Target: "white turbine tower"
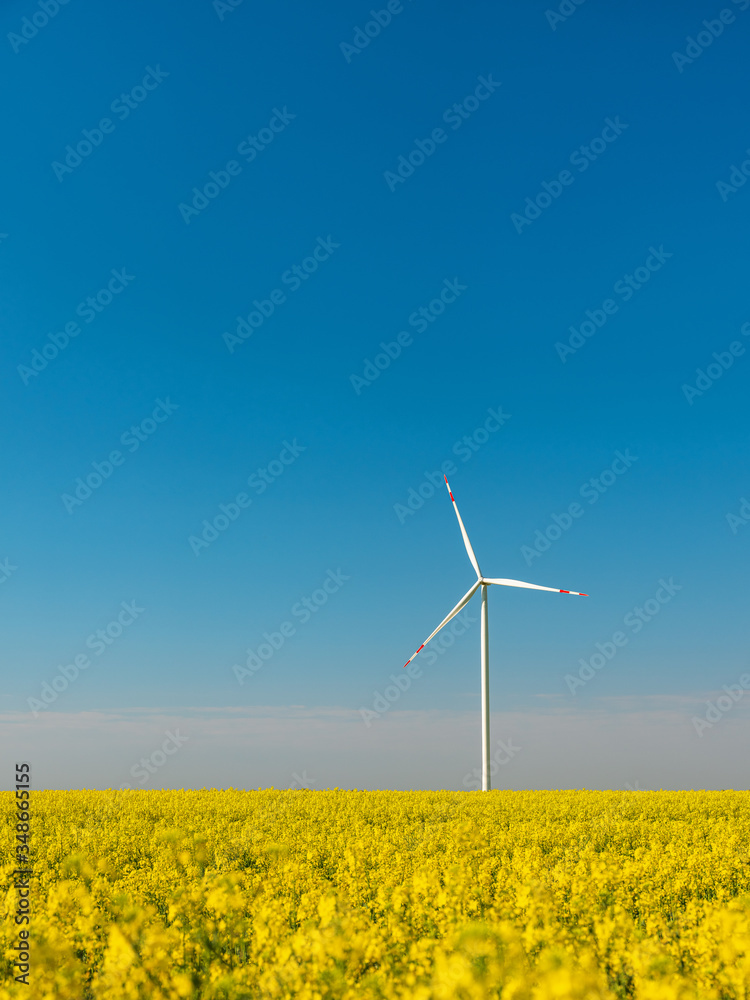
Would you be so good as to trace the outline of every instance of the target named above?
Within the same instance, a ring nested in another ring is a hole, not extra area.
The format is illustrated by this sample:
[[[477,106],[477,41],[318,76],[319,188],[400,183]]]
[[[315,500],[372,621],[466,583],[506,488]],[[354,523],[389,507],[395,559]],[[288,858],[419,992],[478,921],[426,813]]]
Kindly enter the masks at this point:
[[[482,791],[490,791],[489,753],[490,739],[489,694],[489,659],[487,585],[500,585],[570,594],[576,596],[589,596],[585,594],[547,587],[510,579],[499,579],[483,577],[446,477],[444,476],[469,559],[477,575],[477,580],[445,618],[416,651],[403,667],[408,665],[434,636],[459,613],[481,586],[481,689],[482,733]]]

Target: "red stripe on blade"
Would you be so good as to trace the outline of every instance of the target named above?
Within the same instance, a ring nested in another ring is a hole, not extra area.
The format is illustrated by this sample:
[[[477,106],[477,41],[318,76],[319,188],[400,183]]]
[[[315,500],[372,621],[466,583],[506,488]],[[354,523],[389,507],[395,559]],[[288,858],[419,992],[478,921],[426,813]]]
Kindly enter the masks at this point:
[[[561,590],[558,592],[565,593],[572,593],[566,590]]]
[[[422,644],[415,653],[410,660],[408,660],[402,669],[404,669],[416,656],[424,647],[424,644]]]

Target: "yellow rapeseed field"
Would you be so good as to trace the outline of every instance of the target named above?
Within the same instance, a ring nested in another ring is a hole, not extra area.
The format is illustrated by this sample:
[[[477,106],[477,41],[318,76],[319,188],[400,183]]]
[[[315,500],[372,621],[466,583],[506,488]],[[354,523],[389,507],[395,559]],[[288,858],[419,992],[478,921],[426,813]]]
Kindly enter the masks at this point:
[[[495,791],[490,793],[319,791],[108,791],[31,792],[30,986],[16,982],[15,817],[13,795],[2,792],[3,899],[1,1000],[88,1000],[208,998],[408,998],[414,1000],[469,998],[750,998],[750,792]]]

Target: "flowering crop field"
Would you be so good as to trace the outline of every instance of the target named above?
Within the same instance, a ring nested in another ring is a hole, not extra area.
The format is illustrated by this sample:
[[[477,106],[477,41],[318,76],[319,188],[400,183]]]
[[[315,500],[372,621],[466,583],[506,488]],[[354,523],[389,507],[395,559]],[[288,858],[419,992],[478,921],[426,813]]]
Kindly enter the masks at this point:
[[[29,984],[15,982],[18,940],[14,801],[11,793],[1,793],[3,898],[1,999],[176,998],[440,998],[749,998],[750,994],[750,792],[495,791],[490,793],[444,792],[272,791],[32,791],[30,807]]]

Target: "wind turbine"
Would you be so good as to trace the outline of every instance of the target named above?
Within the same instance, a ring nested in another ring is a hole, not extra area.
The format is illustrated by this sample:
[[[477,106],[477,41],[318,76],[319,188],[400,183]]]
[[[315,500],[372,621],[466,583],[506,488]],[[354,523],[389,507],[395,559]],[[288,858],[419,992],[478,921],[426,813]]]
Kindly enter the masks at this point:
[[[477,580],[457,604],[416,651],[403,667],[407,667],[430,640],[464,608],[474,595],[477,589],[481,588],[481,701],[482,723],[482,791],[490,791],[489,751],[490,739],[489,694],[489,659],[487,585],[499,585],[547,591],[582,596],[588,595],[561,589],[542,586],[511,579],[500,579],[483,577],[446,476],[444,476],[447,488],[452,502],[469,559],[477,575]]]

